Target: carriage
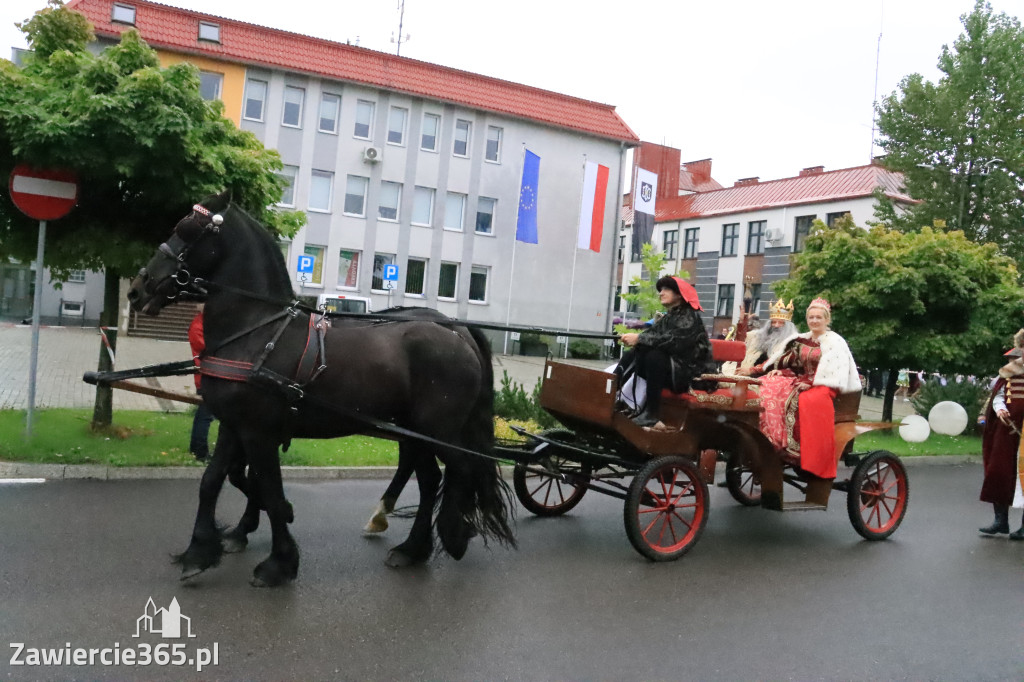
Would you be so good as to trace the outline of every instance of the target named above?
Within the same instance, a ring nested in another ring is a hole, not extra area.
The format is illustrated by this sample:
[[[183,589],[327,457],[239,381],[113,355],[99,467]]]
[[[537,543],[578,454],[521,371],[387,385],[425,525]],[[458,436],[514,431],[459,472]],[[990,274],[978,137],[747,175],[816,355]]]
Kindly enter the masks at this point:
[[[725,461],[725,485],[737,503],[785,512],[826,509],[832,490],[846,493],[847,512],[854,529],[867,540],[885,540],[900,526],[906,512],[909,488],[906,469],[896,455],[886,451],[852,453],[853,438],[873,429],[891,428],[894,424],[857,422],[860,393],[844,394],[836,398],[835,457],[853,469],[849,479],[823,479],[801,470],[797,459],[779,452],[758,429],[760,407],[757,394],[750,389],[757,379],[716,375],[720,388],[714,392],[691,391],[686,394],[666,394],[661,407],[664,429],[640,428],[615,407],[618,386],[614,374],[548,359],[544,368],[540,404],[565,427],[530,435],[532,446],[516,454],[512,485],[522,506],[538,516],[557,516],[570,511],[591,490],[624,500],[624,523],[627,536],[637,552],[654,561],[675,560],[692,548],[703,532],[709,513],[709,484],[713,484],[718,461]],[[716,361],[741,360],[745,351],[741,342],[712,340]]]

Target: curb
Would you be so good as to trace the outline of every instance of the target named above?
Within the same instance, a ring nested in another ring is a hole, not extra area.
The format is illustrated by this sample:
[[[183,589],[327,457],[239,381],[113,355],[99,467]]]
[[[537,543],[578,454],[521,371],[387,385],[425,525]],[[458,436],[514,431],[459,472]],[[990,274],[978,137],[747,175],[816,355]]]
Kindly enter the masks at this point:
[[[112,467],[96,465],[71,465],[0,462],[0,479],[95,480],[200,480],[205,470],[201,467]],[[297,481],[350,480],[388,480],[394,475],[395,467],[317,467],[285,466],[281,468],[284,480]],[[921,466],[949,466],[980,465],[982,461],[981,455],[949,455],[945,456],[921,456],[902,458],[903,464],[909,468]],[[502,465],[502,472],[505,479],[510,477],[512,468]],[[724,472],[724,463],[719,462],[718,473]]]

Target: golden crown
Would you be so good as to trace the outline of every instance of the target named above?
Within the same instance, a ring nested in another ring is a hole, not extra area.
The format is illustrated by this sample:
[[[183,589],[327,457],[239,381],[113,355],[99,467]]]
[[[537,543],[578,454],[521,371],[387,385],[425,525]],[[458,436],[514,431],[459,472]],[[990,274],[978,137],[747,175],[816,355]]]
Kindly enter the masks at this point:
[[[791,299],[788,305],[784,305],[782,300],[778,299],[774,303],[770,305],[770,320],[776,320],[791,321],[793,317],[794,311],[793,301]]]

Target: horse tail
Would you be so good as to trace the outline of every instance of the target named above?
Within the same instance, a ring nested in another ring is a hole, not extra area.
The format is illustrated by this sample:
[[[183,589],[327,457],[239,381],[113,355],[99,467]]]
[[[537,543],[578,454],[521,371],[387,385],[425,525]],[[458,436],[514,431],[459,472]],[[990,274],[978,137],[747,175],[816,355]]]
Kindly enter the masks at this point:
[[[462,446],[488,456],[453,454],[447,461],[437,520],[438,535],[446,551],[458,560],[464,554],[469,538],[474,533],[480,536],[486,545],[491,539],[506,547],[516,547],[516,542],[511,525],[514,507],[511,489],[502,478],[498,464],[492,457],[494,448],[494,383],[491,351],[487,338],[479,329],[469,328],[481,366],[480,391],[463,428]]]

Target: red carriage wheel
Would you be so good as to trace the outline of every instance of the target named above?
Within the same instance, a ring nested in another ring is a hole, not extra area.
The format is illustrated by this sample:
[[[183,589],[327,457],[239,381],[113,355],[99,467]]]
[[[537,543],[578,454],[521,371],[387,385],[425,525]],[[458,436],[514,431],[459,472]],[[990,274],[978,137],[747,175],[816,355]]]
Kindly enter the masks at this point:
[[[908,479],[905,467],[895,454],[885,451],[875,451],[860,462],[855,469],[851,478],[847,500],[847,509],[850,520],[856,531],[867,540],[882,540],[887,538],[899,527],[906,513],[909,491]]]
[[[580,502],[587,490],[584,484],[589,478],[591,469],[589,465],[572,461],[558,454],[554,446],[548,446],[545,466],[535,464],[529,469],[523,464],[516,465],[513,472],[513,487],[520,502],[527,510],[538,516],[557,516],[568,512]],[[565,429],[552,429],[539,434],[549,439],[557,441],[572,441],[575,437],[574,433]],[[540,470],[547,469],[559,472],[560,477]]]
[[[729,455],[726,466],[726,486],[730,494],[736,501],[745,506],[759,506],[761,502],[761,487],[760,480],[751,468],[745,461],[742,453],[734,452]]]
[[[629,486],[624,507],[624,522],[627,535],[631,543],[639,553],[654,561],[668,561],[677,559],[688,551],[698,540],[706,524],[709,508],[709,496],[707,487],[693,463],[683,457],[669,456],[650,460],[635,476]]]

